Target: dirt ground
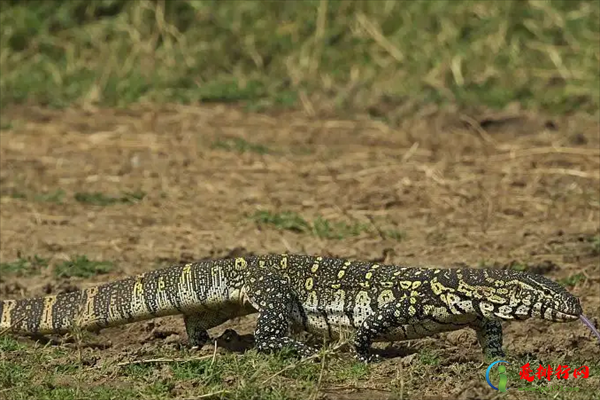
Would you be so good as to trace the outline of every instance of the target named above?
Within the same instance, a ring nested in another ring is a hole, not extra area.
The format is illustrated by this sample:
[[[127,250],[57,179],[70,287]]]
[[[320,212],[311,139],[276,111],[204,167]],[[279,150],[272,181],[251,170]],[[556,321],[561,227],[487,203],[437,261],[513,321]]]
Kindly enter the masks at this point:
[[[569,289],[581,299],[586,315],[597,323],[600,316],[600,268],[597,250],[600,231],[600,146],[598,120],[582,116],[553,118],[517,111],[467,117],[443,114],[424,115],[394,128],[361,116],[346,120],[307,118],[302,112],[273,115],[250,114],[231,106],[150,106],[126,110],[50,110],[25,107],[6,110],[3,117],[12,120],[10,129],[2,130],[0,149],[0,262],[11,262],[21,255],[50,257],[53,264],[77,254],[96,260],[111,260],[117,267],[109,273],[88,278],[55,278],[50,267],[37,276],[0,276],[0,298],[18,298],[81,288],[177,262],[237,254],[308,253],[401,264],[490,266],[499,268],[520,265],[571,285]],[[579,360],[599,360],[600,348],[582,323],[562,324],[528,321],[505,325],[505,348],[514,354],[562,355]],[[166,340],[184,340],[182,321],[174,317],[111,329],[98,337],[110,345],[95,351],[98,358],[144,346],[160,346]],[[329,220],[364,224],[368,229],[341,239],[328,239],[257,223],[250,218],[258,210],[297,213],[309,222],[319,217]],[[419,382],[414,389],[431,398],[493,398],[481,375],[476,374],[442,382]],[[463,360],[482,359],[472,333],[439,335],[419,342],[440,354],[443,369]],[[99,192],[111,197],[136,190],[147,194],[141,201],[100,206],[76,201],[75,193]],[[375,389],[385,389],[385,377],[394,375],[401,358],[391,358],[378,366],[382,380],[371,383]],[[252,318],[230,322],[216,329],[217,334],[230,326],[241,333],[252,333]],[[64,190],[63,202],[31,200],[40,194]],[[247,144],[243,152],[222,145],[238,138]],[[402,233],[393,239],[382,233],[391,230]],[[359,398],[339,392],[333,399]],[[590,376],[589,383],[600,384],[600,376]]]

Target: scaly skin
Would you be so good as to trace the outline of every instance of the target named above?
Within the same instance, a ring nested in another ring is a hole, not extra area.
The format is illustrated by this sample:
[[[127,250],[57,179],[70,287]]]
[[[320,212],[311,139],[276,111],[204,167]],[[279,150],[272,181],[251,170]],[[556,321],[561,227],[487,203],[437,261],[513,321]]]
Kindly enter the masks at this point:
[[[311,356],[315,350],[292,338],[291,333],[303,330],[336,339],[344,332],[356,332],[354,343],[359,360],[370,361],[369,349],[373,341],[393,341],[425,337],[436,333],[470,327],[476,331],[479,343],[487,357],[502,357],[502,320],[521,320],[534,317],[556,322],[576,321],[582,312],[579,300],[558,284],[540,275],[509,270],[416,268],[302,255],[268,255],[264,256],[206,261],[170,267],[76,292],[28,299],[0,301],[0,332],[7,329],[20,334],[65,333],[74,328],[96,331],[104,328],[172,314],[183,314],[190,345],[201,346],[209,339],[207,330],[233,318],[259,312],[255,335],[258,351],[275,351],[289,346],[303,356]]]

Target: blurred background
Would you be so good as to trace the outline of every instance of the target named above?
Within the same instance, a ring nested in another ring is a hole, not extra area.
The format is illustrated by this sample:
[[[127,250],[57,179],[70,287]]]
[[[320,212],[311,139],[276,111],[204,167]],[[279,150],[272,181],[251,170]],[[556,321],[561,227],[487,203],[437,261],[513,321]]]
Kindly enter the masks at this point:
[[[598,1],[559,0],[549,1],[463,1],[459,0],[413,1],[164,1],[82,0],[56,1],[3,0],[1,4],[1,60],[0,78],[1,104],[32,103],[56,107],[98,105],[125,107],[133,102],[237,102],[254,111],[304,107],[308,112],[363,113],[392,122],[433,107],[446,106],[467,110],[480,107],[503,108],[515,102],[526,108],[554,113],[597,112],[599,97],[600,19]]]

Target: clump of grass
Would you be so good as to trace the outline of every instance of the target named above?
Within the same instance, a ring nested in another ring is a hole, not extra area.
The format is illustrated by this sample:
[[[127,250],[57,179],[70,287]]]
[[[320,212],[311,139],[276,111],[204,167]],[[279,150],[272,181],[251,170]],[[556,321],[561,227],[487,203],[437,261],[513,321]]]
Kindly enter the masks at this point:
[[[147,194],[139,190],[132,192],[124,192],[121,196],[115,197],[106,195],[100,192],[79,192],[74,195],[75,200],[81,203],[101,206],[105,206],[123,203],[135,203],[143,199]]]
[[[580,283],[580,282],[584,282],[586,279],[585,275],[581,273],[577,273],[569,276],[565,278],[559,279],[558,282],[565,286],[569,287],[573,287]]]
[[[0,119],[0,131],[5,130],[9,130],[13,128],[13,122],[9,120]]]
[[[250,143],[244,139],[240,138],[232,138],[230,139],[220,139],[214,142],[211,147],[214,149],[222,149],[228,151],[234,151],[239,153],[252,152],[250,153],[265,154],[273,152],[267,147],[261,144]]]
[[[278,229],[291,231],[299,233],[306,233],[310,232],[311,228],[310,224],[298,214],[294,212],[289,212],[285,211],[280,213],[274,213],[269,211],[261,210],[256,212],[252,215],[251,219],[260,224],[271,225]]]
[[[394,120],[426,105],[456,104],[463,109],[483,105],[499,109],[516,100],[526,108],[557,112],[586,111],[596,114],[600,102],[598,62],[600,58],[598,38],[600,10],[594,2],[579,0],[543,2],[473,0],[394,2],[243,2],[203,2],[188,0],[158,2],[114,0],[93,2],[48,0],[43,2],[6,1],[0,12],[0,25],[5,28],[0,39],[0,105],[29,102],[56,107],[90,103],[121,107],[137,101],[172,102],[239,102],[255,110],[297,107],[302,97],[302,104],[347,112],[364,111],[375,117]]]
[[[64,201],[65,194],[64,190],[60,189],[48,192],[38,193],[33,194],[24,192],[18,189],[10,189],[3,192],[2,195],[7,195],[13,198],[18,199],[26,199],[33,200],[39,202],[46,202],[60,204]]]
[[[427,350],[423,350],[419,352],[418,357],[421,363],[422,363],[426,365],[439,365],[440,362],[439,357],[437,354],[431,351]]]
[[[362,232],[366,232],[369,230],[368,225],[355,222],[350,224],[346,222],[340,221],[332,222],[321,217],[317,217],[312,224],[312,230],[314,235],[320,238],[327,239],[343,239],[347,237],[360,235]]]
[[[508,267],[513,270],[518,271],[526,271],[528,268],[528,266],[524,263],[516,261],[514,261],[510,263]]]
[[[101,274],[105,274],[111,271],[114,267],[112,262],[106,261],[94,261],[90,260],[84,255],[76,255],[69,260],[61,263],[55,266],[54,273],[58,278],[73,277],[89,278],[90,277]]]
[[[5,195],[14,199],[26,199],[27,195],[23,192],[17,189],[9,189],[1,192],[1,195]]]
[[[341,221],[332,222],[320,216],[311,223],[295,212],[286,212],[276,213],[262,210],[257,212],[251,216],[251,219],[260,224],[269,225],[273,226],[281,230],[287,230],[299,233],[310,234],[323,239],[342,239],[352,236],[357,236],[364,232],[368,231],[368,225],[355,222],[351,224]]]
[[[37,194],[34,197],[35,200],[41,202],[47,202],[60,204],[63,200],[65,195],[65,192],[61,189],[59,189],[54,191],[45,193]]]
[[[5,352],[12,352],[24,349],[26,347],[20,343],[15,339],[6,335],[0,335],[0,351]]]
[[[383,230],[381,233],[384,238],[390,239],[398,241],[402,241],[406,239],[408,237],[407,236],[406,232],[396,229],[386,229],[388,230]]]
[[[10,262],[0,263],[0,275],[5,275],[11,274],[19,276],[26,276],[35,274],[39,273],[41,268],[47,267],[49,260],[45,258],[41,257],[37,255],[32,256],[24,257],[19,254],[17,260]]]

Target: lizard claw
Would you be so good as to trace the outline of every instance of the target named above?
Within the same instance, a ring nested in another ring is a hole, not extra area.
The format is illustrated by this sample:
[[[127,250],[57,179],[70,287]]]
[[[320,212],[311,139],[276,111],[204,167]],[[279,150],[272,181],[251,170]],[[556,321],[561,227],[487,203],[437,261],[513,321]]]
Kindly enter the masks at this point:
[[[360,362],[367,364],[372,363],[377,363],[382,361],[382,357],[376,354],[356,354],[356,359]]]

